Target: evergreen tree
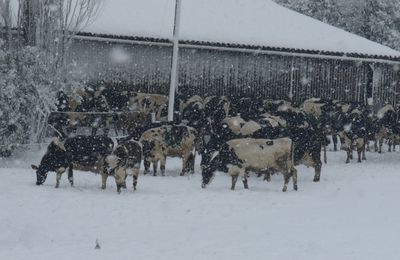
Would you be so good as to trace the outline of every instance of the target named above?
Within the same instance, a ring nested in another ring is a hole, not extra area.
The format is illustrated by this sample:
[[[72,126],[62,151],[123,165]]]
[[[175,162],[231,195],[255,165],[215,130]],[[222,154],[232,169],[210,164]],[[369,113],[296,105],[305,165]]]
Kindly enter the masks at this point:
[[[398,0],[275,0],[276,2],[301,13],[356,34],[371,40],[396,49],[400,50],[400,10]]]

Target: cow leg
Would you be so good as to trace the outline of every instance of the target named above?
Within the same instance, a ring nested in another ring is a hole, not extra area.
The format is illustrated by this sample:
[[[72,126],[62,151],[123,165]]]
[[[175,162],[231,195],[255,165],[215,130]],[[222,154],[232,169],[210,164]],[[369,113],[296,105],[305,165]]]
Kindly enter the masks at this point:
[[[337,134],[333,134],[332,136],[332,140],[334,145],[334,151],[338,151],[337,150],[338,137]]]
[[[158,161],[153,161],[153,176],[157,176]]]
[[[264,180],[266,180],[268,182],[272,181],[271,180],[271,171],[270,170],[266,170],[264,173]]]
[[[346,160],[346,164],[350,163],[350,156],[351,152],[350,149],[346,149],[346,154],[347,156]]]
[[[245,171],[242,177],[242,181],[244,186],[244,189],[248,189],[248,183],[247,176],[249,175],[248,171]]]
[[[364,143],[364,148],[362,150],[362,160],[366,160],[366,156],[365,152],[366,148],[365,149],[365,145]]]
[[[187,172],[189,172],[190,165],[189,167],[189,165],[191,157],[191,152],[189,153],[184,155],[182,159],[182,170],[180,176],[184,176]]]
[[[61,172],[57,172],[56,175],[56,183],[55,188],[59,188],[59,185],[62,174]]]
[[[165,176],[166,162],[166,156],[164,156],[160,161],[160,168],[162,176]]]
[[[106,185],[108,176],[109,175],[104,173],[104,171],[101,175],[102,179],[102,184],[101,189],[106,189]]]
[[[327,150],[326,145],[323,146],[324,152],[324,163],[327,164]]]
[[[114,171],[114,175],[113,173],[115,180],[118,194],[119,193],[121,192],[121,188],[126,188],[126,186],[127,170],[125,167],[117,166],[117,167]],[[105,174],[109,175],[107,173],[107,172],[102,173]]]
[[[289,174],[291,173],[284,173],[284,185],[282,191],[285,192],[287,191],[287,186],[290,180],[291,175]]]
[[[232,181],[231,190],[234,190],[235,188],[236,183],[238,178],[238,175],[233,175],[232,177]]]
[[[362,149],[360,148],[357,149],[358,158],[358,162],[360,163],[363,161],[361,160],[362,154]]]
[[[139,166],[138,168],[134,168],[133,171],[133,189],[136,190],[137,182],[139,174],[140,168],[139,170]]]
[[[379,140],[379,149],[378,153],[382,153],[383,139],[384,138],[380,139]]]
[[[231,190],[234,190],[235,188],[236,183],[241,171],[241,169],[239,167],[235,166],[231,166],[230,170],[229,168],[229,173],[232,177],[232,181]]]
[[[148,174],[150,171],[150,162],[148,160],[144,159],[144,169],[145,167],[144,171],[144,175]]]
[[[297,181],[298,177],[297,175],[297,171],[293,166],[291,170],[291,174],[293,181],[293,189],[297,191],[298,189]],[[318,176],[318,180],[319,182],[319,178]],[[314,178],[315,180],[315,177]]]
[[[71,164],[68,169],[68,179],[69,181],[71,186],[73,187],[74,183],[73,176],[73,167]]]
[[[195,172],[194,170],[195,166],[195,162],[196,152],[192,152],[194,153],[191,153],[191,155],[189,163],[190,168],[189,169],[190,174],[194,174]]]
[[[60,180],[62,175],[65,171],[65,168],[61,168],[57,170],[56,177],[56,184],[55,188],[59,188]]]
[[[352,160],[353,160],[353,147],[349,149],[349,159]]]

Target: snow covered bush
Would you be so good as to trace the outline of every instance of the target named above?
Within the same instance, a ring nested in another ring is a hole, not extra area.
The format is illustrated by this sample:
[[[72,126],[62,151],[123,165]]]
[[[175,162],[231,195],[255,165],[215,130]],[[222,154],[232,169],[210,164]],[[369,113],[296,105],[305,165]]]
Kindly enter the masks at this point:
[[[27,46],[11,50],[5,47],[4,42],[0,40],[0,155],[9,155],[13,148],[18,144],[24,144],[32,141],[36,142],[41,140],[45,131],[47,116],[52,109],[55,92],[59,88],[55,83],[55,79],[50,67],[43,63],[44,59],[43,57],[44,53],[40,52],[37,48]]]

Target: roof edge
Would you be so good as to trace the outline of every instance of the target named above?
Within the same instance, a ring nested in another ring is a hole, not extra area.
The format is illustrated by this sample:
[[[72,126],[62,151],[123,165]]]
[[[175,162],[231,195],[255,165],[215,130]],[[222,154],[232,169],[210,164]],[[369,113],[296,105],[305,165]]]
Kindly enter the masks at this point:
[[[284,52],[286,53],[299,54],[317,55],[343,57],[362,59],[384,60],[391,61],[400,62],[400,56],[374,55],[359,53],[350,53],[342,52],[328,51],[305,49],[290,48],[280,47],[275,47],[256,45],[250,45],[233,43],[215,42],[206,41],[186,40],[179,40],[179,44],[185,44],[203,46],[217,47],[237,49],[245,49],[259,51]],[[104,34],[85,32],[79,32],[75,35],[83,37],[95,37],[100,38],[107,39],[111,41],[116,40],[127,40],[140,42],[144,42],[166,44],[172,44],[171,40],[164,38],[160,38],[137,36],[116,35],[110,34]]]

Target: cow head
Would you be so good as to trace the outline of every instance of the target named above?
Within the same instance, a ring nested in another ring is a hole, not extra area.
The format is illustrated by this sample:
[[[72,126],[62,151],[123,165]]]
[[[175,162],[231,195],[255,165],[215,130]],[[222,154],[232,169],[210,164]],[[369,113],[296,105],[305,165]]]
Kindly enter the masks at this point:
[[[206,188],[206,186],[210,184],[213,179],[215,175],[215,171],[217,170],[219,161],[219,152],[217,151],[212,152],[210,151],[205,152],[207,153],[202,154],[202,160],[201,164],[202,174],[202,188]],[[203,159],[204,156],[204,161]]]
[[[42,185],[46,180],[48,172],[52,171],[56,171],[63,167],[67,167],[68,163],[66,163],[67,157],[65,148],[62,142],[56,137],[49,145],[47,149],[46,153],[41,160],[39,166],[31,165],[31,168],[36,171],[36,176],[37,178],[36,185]]]
[[[210,184],[214,176],[214,171],[213,171],[211,166],[207,165],[203,165],[202,168],[202,188],[206,188],[206,186]]]
[[[48,171],[43,164],[41,164],[38,166],[32,164],[31,167],[32,169],[36,171],[36,176],[37,178],[36,185],[42,185],[46,180]]]

